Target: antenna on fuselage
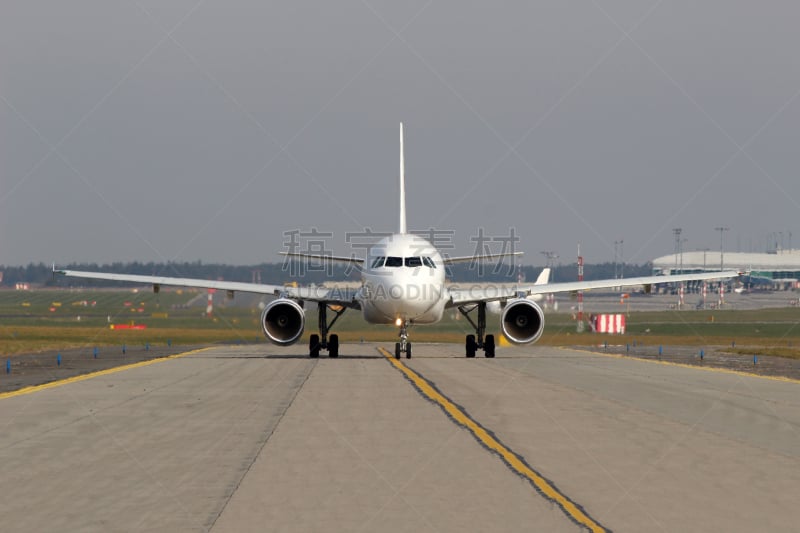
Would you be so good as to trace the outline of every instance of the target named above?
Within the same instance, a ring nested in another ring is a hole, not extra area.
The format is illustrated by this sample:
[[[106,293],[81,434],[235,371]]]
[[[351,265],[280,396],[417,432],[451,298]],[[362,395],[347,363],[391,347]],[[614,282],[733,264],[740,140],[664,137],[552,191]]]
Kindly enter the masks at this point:
[[[406,234],[406,217],[405,194],[404,163],[403,131],[403,125],[401,121],[400,126],[400,203],[399,226],[399,234]]]

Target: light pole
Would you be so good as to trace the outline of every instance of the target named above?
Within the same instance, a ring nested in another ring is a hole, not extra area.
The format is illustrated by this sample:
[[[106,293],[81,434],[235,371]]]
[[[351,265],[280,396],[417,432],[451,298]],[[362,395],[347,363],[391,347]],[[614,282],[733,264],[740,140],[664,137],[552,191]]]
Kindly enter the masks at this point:
[[[559,257],[557,253],[554,251],[541,251],[540,253],[544,255],[546,258],[546,267],[554,267],[555,265],[555,260]]]
[[[704,280],[702,283],[702,307],[705,311],[706,308],[707,288],[707,281]],[[709,250],[708,246],[702,249],[704,255],[703,270],[704,274],[707,270],[706,261],[707,253]]]
[[[724,240],[724,232],[728,231],[730,227],[719,226],[714,229],[720,232],[720,272],[724,269],[724,250],[723,246]],[[724,301],[724,285],[721,279],[719,282],[719,296],[718,307],[722,308]]]
[[[715,227],[715,230],[720,232],[720,271],[722,271],[724,267],[724,251],[723,247],[724,237],[724,232],[729,230],[731,228],[722,226]]]
[[[689,241],[685,238],[680,240],[680,252],[679,250],[680,257],[680,273],[682,274],[684,273],[683,258],[683,254],[684,244]]]

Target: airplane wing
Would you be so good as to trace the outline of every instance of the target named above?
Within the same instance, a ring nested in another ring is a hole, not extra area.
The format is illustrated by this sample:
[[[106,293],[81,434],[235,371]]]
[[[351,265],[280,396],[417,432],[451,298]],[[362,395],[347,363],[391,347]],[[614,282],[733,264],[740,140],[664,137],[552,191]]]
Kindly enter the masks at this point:
[[[512,299],[517,296],[518,290],[512,287],[504,287],[481,284],[476,284],[468,287],[448,288],[449,295],[450,297],[445,305],[447,308],[460,306],[466,304],[482,302],[489,302]]]
[[[353,256],[349,257],[320,254],[315,254],[295,252],[279,252],[280,255],[286,256],[291,258],[306,259],[310,259],[321,262],[327,262],[325,261],[350,263],[358,265],[363,265],[364,259]]]
[[[642,286],[690,281],[715,280],[737,277],[743,273],[736,271],[718,271],[713,272],[689,274],[648,276],[631,278],[598,280],[590,281],[556,283],[527,286],[519,288],[527,295],[538,294],[546,294],[562,292],[585,291],[596,289],[619,287]]]
[[[551,267],[545,267],[540,273],[535,282],[534,285],[544,285],[548,284],[551,271]]]
[[[522,286],[517,288],[479,285],[468,287],[449,289],[450,297],[446,307],[452,307],[472,303],[498,301],[514,298],[520,295],[525,296],[563,292],[586,291],[594,289],[649,285],[687,281],[714,280],[737,277],[743,273],[736,271],[719,271],[714,272],[691,274],[651,276],[619,279],[611,279],[575,282],[553,283]]]
[[[484,261],[507,257],[519,256],[523,255],[523,252],[511,252],[509,253],[503,253],[483,255],[462,256],[452,257],[443,257],[443,263],[447,264]]]
[[[185,278],[93,272],[66,270],[58,270],[54,268],[53,273],[69,277],[138,283],[153,285],[156,292],[161,285],[200,288],[207,288],[235,292],[242,292],[280,296],[298,300],[335,303],[352,308],[361,308],[357,298],[358,290],[320,287],[288,287],[280,285],[259,284],[239,282],[206,280],[191,278]]]

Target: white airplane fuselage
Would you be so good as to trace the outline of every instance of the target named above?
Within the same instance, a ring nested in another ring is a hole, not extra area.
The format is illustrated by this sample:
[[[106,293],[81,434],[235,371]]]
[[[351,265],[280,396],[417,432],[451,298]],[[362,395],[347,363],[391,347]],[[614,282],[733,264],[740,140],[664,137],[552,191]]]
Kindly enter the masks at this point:
[[[447,299],[447,292],[445,288],[445,268],[441,255],[431,243],[416,234],[399,233],[382,239],[370,249],[363,267],[361,291],[359,297],[364,319],[372,324],[430,324],[441,320]]]

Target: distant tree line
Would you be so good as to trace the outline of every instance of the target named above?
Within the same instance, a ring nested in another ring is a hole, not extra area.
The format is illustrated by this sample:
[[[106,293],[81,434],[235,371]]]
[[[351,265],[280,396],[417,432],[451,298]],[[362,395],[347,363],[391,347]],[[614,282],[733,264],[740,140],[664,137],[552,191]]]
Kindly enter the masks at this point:
[[[318,284],[328,281],[358,280],[360,276],[355,267],[339,264],[325,265],[292,261],[285,263],[264,263],[253,265],[204,264],[200,261],[191,262],[147,263],[138,262],[101,264],[91,263],[71,264],[60,268],[75,270],[98,271],[129,274],[148,275],[248,282],[259,280],[266,284],[282,284],[286,282],[296,281],[300,284]],[[17,283],[26,282],[36,286],[87,286],[102,287],[129,286],[129,283],[95,280],[84,280],[76,278],[53,277],[52,266],[41,263],[32,263],[25,266],[0,266],[3,276],[2,286],[13,286]],[[460,282],[514,282],[517,278],[516,271],[505,264],[493,264],[473,265],[463,263],[448,267],[448,279]],[[584,265],[584,278],[588,280],[614,278],[615,270],[614,262]],[[557,282],[575,281],[577,277],[577,264],[553,266],[550,281]],[[650,262],[640,265],[625,265],[625,277],[649,275],[653,272]],[[541,270],[542,266],[523,266],[522,270],[527,282],[533,282]]]
[[[584,264],[584,279],[588,280],[611,279],[615,278],[615,271],[620,270],[620,265],[612,262],[589,264]],[[568,265],[559,265],[553,268],[551,274],[551,281],[560,282],[575,281],[577,278],[577,263],[573,263]],[[653,271],[652,263],[647,262],[640,265],[632,264],[624,264],[624,277],[628,278],[652,275]],[[525,272],[528,280],[533,281],[541,270],[541,267],[533,268],[534,267],[526,268]]]

